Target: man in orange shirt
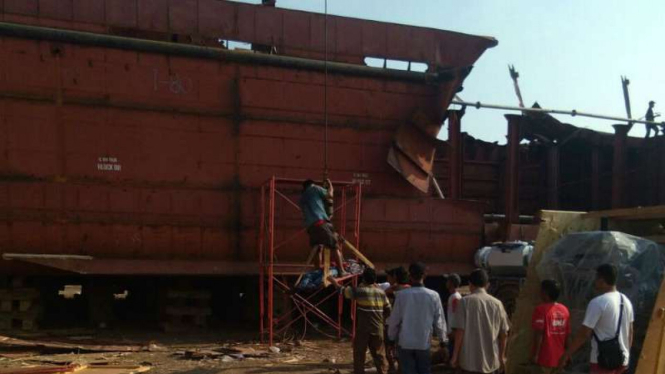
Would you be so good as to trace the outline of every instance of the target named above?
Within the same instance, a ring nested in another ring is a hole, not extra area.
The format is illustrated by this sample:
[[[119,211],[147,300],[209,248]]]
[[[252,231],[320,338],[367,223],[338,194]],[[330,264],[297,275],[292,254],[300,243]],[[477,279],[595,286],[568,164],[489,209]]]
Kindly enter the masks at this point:
[[[541,284],[541,298],[543,303],[536,307],[533,313],[532,320],[532,327],[534,334],[532,351],[533,357],[533,362],[537,368],[536,374],[550,374],[558,367],[559,361],[565,352],[570,332],[570,315],[567,307],[557,302],[560,294],[560,288],[557,282],[553,280],[544,280]]]

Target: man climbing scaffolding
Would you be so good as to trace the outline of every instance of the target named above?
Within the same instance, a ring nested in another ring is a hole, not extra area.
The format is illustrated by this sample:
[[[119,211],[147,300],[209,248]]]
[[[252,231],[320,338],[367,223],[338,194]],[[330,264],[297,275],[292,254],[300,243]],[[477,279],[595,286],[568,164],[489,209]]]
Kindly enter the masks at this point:
[[[334,190],[331,182],[327,179],[323,187],[316,185],[312,179],[303,182],[303,190],[299,203],[310,240],[310,245],[316,261],[315,263],[316,269],[321,269],[321,257],[323,248],[327,248],[335,252],[335,258],[340,276],[345,276],[344,263],[341,248],[342,244],[339,236],[335,231],[331,222],[332,210],[332,202]]]

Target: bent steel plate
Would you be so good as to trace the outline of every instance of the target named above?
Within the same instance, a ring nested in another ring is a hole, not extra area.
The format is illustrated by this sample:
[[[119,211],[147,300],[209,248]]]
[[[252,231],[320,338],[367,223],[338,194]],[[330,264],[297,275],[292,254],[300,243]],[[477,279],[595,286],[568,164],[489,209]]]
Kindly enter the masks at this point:
[[[428,193],[432,174],[434,159],[436,148],[436,138],[440,130],[442,125],[429,120],[423,112],[419,110],[415,112],[411,121],[399,127],[395,135],[394,140],[389,152],[387,162],[410,183],[419,190],[424,193]]]

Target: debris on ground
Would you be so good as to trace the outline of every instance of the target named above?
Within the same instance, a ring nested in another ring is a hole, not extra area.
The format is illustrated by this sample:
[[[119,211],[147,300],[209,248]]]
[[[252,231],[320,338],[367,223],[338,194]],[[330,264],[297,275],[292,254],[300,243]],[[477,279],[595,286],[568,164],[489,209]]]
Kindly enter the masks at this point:
[[[214,347],[212,348],[198,349],[181,351],[177,351],[172,354],[175,356],[183,356],[183,358],[191,360],[196,360],[224,358],[226,356],[234,360],[242,360],[246,358],[266,358],[271,354],[266,351],[258,351],[251,347]]]
[[[64,336],[56,336],[50,332],[32,336],[28,339],[21,335],[21,339],[8,340],[12,343],[19,341],[23,346],[14,346],[0,343],[0,374],[131,374],[150,369],[149,374],[177,374],[181,373],[206,374],[221,372],[228,374],[238,374],[264,372],[277,373],[321,374],[348,373],[352,371],[352,352],[350,342],[341,343],[335,340],[290,341],[271,345],[264,344],[245,338],[240,333],[237,340],[219,341],[220,333],[195,333],[188,335],[156,334],[132,331],[128,332],[101,332],[91,335],[92,339],[71,340]],[[80,350],[71,347],[82,346],[91,346],[142,347],[131,351],[106,351]],[[150,343],[162,349],[149,351]],[[83,336],[90,335],[77,333],[73,336]],[[51,348],[55,341],[57,349]],[[72,370],[74,364],[77,368],[76,372]],[[136,342],[150,342],[141,344]]]

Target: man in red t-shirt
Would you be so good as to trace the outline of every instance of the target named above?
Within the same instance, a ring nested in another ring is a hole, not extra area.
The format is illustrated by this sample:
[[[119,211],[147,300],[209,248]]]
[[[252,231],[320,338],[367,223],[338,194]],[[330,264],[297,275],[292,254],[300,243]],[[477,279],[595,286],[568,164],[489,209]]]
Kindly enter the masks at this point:
[[[537,365],[539,373],[548,374],[553,372],[558,366],[559,361],[565,352],[566,347],[570,331],[570,318],[569,311],[567,307],[557,302],[560,294],[560,288],[557,282],[553,280],[544,280],[541,284],[541,298],[544,302],[535,308],[532,318],[532,328],[534,332],[533,347],[532,346],[533,363]]]

